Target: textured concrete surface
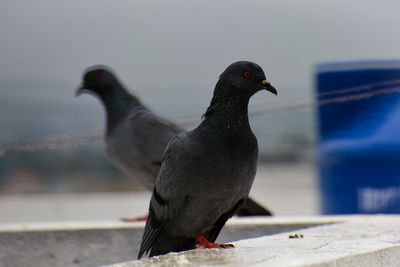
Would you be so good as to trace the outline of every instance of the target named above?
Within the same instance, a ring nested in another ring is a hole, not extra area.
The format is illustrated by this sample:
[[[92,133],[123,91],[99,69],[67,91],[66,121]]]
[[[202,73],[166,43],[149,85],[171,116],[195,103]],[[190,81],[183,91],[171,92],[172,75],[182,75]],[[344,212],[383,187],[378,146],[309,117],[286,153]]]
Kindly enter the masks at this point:
[[[22,266],[26,267],[33,266],[92,266],[105,265],[120,262],[129,261],[136,258],[138,253],[143,230],[144,223],[126,223],[115,221],[113,222],[82,222],[48,223],[12,224],[0,224],[0,267],[7,267]],[[222,231],[218,241],[223,242],[261,236],[310,227],[326,223],[337,222],[337,219],[323,218],[253,218],[249,219],[231,219]]]
[[[262,237],[234,242],[235,248],[229,249],[200,249],[177,253],[171,253],[167,255],[136,261],[111,265],[110,267],[157,266],[310,266],[314,267],[361,266],[365,267],[386,266],[400,266],[400,216],[347,216],[342,218],[344,222],[320,226]],[[301,238],[289,238],[296,235]]]

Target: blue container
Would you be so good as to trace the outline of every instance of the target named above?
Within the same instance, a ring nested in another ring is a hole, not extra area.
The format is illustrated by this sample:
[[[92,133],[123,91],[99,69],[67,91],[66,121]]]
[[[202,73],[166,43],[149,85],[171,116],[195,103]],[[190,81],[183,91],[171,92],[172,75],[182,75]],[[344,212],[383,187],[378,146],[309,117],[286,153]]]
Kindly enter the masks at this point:
[[[318,165],[319,171],[322,206],[322,214],[376,213],[400,213],[400,92],[389,93],[400,88],[400,61],[369,61],[324,63],[317,65],[316,82],[318,100],[325,104],[318,106],[319,134],[320,138],[318,147],[319,159]],[[371,96],[368,98],[358,99],[362,94]],[[351,97],[357,99],[348,101]]]

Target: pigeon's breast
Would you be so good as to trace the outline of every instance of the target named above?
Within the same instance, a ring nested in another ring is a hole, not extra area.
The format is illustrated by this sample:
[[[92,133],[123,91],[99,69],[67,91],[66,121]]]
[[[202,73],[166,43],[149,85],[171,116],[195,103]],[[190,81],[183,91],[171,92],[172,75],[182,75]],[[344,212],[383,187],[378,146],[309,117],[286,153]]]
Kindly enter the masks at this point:
[[[196,166],[193,166],[192,172],[188,172],[187,178],[191,186],[187,188],[189,197],[186,209],[177,220],[177,224],[182,231],[188,236],[197,235],[210,229],[222,214],[229,212],[240,200],[248,197],[256,173],[257,165],[257,146],[244,149],[243,148],[240,155],[239,150],[225,150],[220,148],[216,149],[205,146],[201,148],[197,147],[197,151],[193,151],[192,155]],[[198,218],[201,213],[201,219]]]

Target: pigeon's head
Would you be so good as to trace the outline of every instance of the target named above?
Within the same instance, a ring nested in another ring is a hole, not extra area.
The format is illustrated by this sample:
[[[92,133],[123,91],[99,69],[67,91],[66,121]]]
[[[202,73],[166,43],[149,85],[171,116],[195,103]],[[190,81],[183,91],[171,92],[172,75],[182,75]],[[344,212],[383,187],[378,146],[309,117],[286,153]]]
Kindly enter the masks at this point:
[[[76,97],[85,92],[92,93],[101,96],[110,91],[114,89],[116,84],[118,84],[118,81],[112,70],[105,66],[95,66],[86,70],[83,76],[83,80],[81,85],[76,92]]]
[[[277,91],[270,83],[266,78],[264,73],[261,67],[253,62],[245,61],[237,61],[239,62],[232,63],[220,76],[217,86],[217,88],[219,87],[223,90],[228,90],[230,93],[235,94],[250,96],[261,90],[266,90],[276,95],[277,95]]]

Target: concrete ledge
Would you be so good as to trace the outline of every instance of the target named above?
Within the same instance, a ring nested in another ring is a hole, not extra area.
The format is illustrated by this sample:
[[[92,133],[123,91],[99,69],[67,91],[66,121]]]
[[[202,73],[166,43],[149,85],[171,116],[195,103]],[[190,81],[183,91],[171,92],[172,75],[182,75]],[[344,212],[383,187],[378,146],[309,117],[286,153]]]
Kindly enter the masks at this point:
[[[137,256],[143,231],[144,223],[126,223],[116,221],[112,222],[80,222],[46,223],[0,224],[0,267],[11,266],[97,266],[132,260]],[[234,218],[227,223],[220,235],[219,241],[224,242],[285,232],[328,223],[339,222],[340,218],[333,217],[277,218],[264,218],[251,218],[244,219]]]
[[[236,247],[232,249],[219,249],[195,250],[178,253],[171,253],[167,255],[136,261],[111,265],[108,267],[157,266],[311,266],[315,267],[320,266],[399,266],[400,260],[400,216],[382,215],[378,216],[343,216],[337,218],[341,223],[320,226],[284,233],[233,242]],[[297,234],[300,238],[288,238]]]

